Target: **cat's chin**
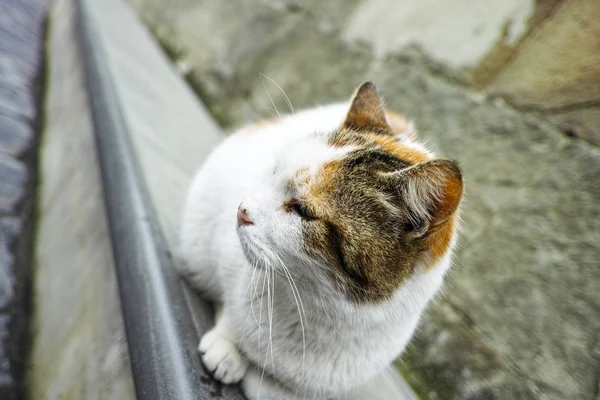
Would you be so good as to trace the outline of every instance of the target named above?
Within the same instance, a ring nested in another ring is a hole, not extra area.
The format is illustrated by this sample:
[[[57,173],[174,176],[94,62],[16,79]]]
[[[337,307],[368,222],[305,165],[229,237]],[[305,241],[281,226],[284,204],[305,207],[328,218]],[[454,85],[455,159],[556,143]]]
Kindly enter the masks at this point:
[[[265,268],[264,261],[264,257],[261,257],[260,251],[259,247],[255,244],[246,231],[246,228],[238,227],[238,237],[244,254],[247,261],[254,267]]]

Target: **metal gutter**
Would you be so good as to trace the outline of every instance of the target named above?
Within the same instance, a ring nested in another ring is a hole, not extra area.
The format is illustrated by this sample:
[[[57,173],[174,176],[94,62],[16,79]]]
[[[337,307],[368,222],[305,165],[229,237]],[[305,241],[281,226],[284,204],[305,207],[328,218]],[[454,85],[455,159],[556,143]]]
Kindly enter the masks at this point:
[[[190,312],[190,297],[184,290],[172,264],[172,260],[139,164],[116,88],[106,61],[106,55],[91,10],[88,0],[79,0],[77,4],[77,27],[81,52],[84,61],[86,80],[92,114],[114,259],[117,272],[120,296],[137,399],[169,399],[186,400],[190,399],[243,398],[237,389],[224,387],[210,378],[202,366],[197,351],[199,336],[197,318],[210,319],[208,306],[203,305]]]

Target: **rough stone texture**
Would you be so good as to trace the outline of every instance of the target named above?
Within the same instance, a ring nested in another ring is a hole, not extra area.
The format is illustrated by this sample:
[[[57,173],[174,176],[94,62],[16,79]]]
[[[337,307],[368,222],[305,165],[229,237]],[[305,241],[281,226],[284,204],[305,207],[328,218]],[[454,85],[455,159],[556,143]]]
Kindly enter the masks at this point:
[[[45,101],[45,124],[40,152],[40,184],[33,292],[32,346],[27,373],[28,396],[33,399],[89,399],[126,400],[135,398],[107,226],[93,137],[93,132],[81,61],[76,40],[72,0],[56,0],[50,13],[48,51],[48,79]]]
[[[519,50],[498,77],[488,89],[492,92],[503,95],[520,108],[537,110],[566,131],[600,146],[600,23],[600,2],[584,0],[563,1],[554,11],[551,17],[523,42]]]
[[[485,57],[494,43],[501,41],[508,47],[514,47],[528,30],[528,21],[535,9],[533,1],[513,0],[498,1],[494,0],[482,0],[474,2],[469,0],[454,0],[450,2],[441,2],[434,0],[406,1],[400,7],[395,0],[365,0],[360,2],[344,25],[344,38],[353,41],[365,41],[371,45],[375,57],[381,57],[399,50],[409,44],[416,43],[435,60],[454,69],[468,71]]]
[[[40,128],[40,106],[43,56],[42,52],[45,27],[47,0],[5,0],[0,3],[0,398],[8,400],[20,398],[22,394],[22,383],[28,344],[29,291],[31,270],[34,217],[37,134]]]
[[[399,8],[393,0],[360,0],[317,2],[312,0],[272,2],[263,1],[218,3],[209,1],[191,2],[180,0],[164,8],[165,0],[132,0],[170,52],[184,59],[183,68],[193,64],[190,78],[202,95],[210,100],[213,113],[222,122],[226,122],[225,111],[219,101],[233,76],[245,71],[250,72],[261,60],[253,60],[256,54],[270,53],[276,43],[282,43],[277,35],[287,36],[291,30],[302,36],[303,24],[296,21],[313,15],[322,34],[341,37],[344,42],[358,46],[362,43],[370,47],[370,57],[381,61],[413,45],[424,50],[431,61],[430,66],[473,87],[504,98],[522,110],[536,112],[556,124],[562,131],[600,145],[599,93],[600,89],[599,31],[600,7],[598,2],[586,0],[532,0],[496,2],[492,0],[473,2],[458,0],[447,6],[416,0],[403,3]],[[183,45],[196,41],[199,35],[210,37],[209,42],[198,46],[202,51]],[[283,21],[276,18],[282,10],[289,11]],[[212,59],[218,63],[201,66],[203,62]],[[232,67],[239,61],[250,65]],[[210,35],[217,28],[218,36]],[[210,75],[206,81],[202,75]]]
[[[220,121],[232,126],[274,115],[267,90],[280,111],[287,111],[286,101],[269,77],[284,89],[296,109],[347,97],[361,80],[372,79],[379,85],[389,105],[415,119],[421,133],[439,153],[460,160],[467,184],[462,241],[446,290],[427,315],[400,368],[424,399],[597,399],[600,373],[598,346],[600,327],[600,222],[599,149],[570,138],[542,118],[516,111],[498,101],[450,82],[445,71],[411,48],[377,57],[368,43],[344,40],[343,29],[359,1],[345,2],[192,1],[131,0]],[[552,10],[555,3],[544,2]]]

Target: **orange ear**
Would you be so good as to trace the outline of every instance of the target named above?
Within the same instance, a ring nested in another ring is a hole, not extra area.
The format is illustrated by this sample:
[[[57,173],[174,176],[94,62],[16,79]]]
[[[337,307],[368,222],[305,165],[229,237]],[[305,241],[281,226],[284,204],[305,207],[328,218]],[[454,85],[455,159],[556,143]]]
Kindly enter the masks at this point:
[[[353,97],[349,111],[344,122],[343,126],[347,128],[376,128],[390,130],[387,122],[383,105],[376,88],[374,84],[370,82],[363,82],[357,89]]]

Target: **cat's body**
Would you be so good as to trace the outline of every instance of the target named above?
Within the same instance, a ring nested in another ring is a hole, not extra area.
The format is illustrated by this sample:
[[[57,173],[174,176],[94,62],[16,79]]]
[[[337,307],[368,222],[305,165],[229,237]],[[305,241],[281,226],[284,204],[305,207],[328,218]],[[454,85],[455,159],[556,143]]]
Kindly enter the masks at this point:
[[[383,115],[365,105],[377,101],[374,86],[367,84],[360,88],[349,113],[348,103],[325,106],[240,130],[218,147],[197,174],[187,201],[181,233],[180,270],[193,286],[222,306],[215,328],[203,337],[200,347],[205,365],[227,384],[246,376],[242,384],[249,399],[259,398],[327,398],[343,396],[381,372],[401,353],[414,331],[423,309],[439,288],[450,265],[450,254],[455,238],[455,216],[462,191],[462,181],[455,165],[444,160],[427,168],[409,169],[418,164],[424,165],[434,157],[413,139],[410,126],[396,115]],[[363,131],[372,141],[355,137],[365,127],[385,123],[389,130]],[[383,149],[392,142],[402,148],[390,151],[409,160],[390,160]],[[402,202],[394,200],[394,185],[405,187]],[[396,219],[409,227],[381,228]],[[447,200],[435,184],[454,194]],[[401,179],[403,183],[386,183],[391,179]],[[425,171],[437,176],[424,177]]]

